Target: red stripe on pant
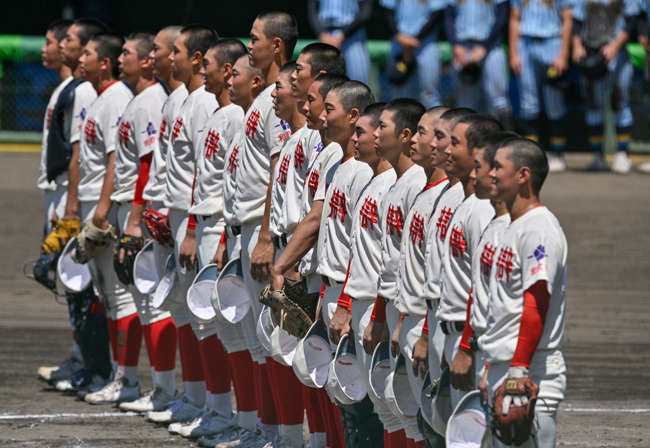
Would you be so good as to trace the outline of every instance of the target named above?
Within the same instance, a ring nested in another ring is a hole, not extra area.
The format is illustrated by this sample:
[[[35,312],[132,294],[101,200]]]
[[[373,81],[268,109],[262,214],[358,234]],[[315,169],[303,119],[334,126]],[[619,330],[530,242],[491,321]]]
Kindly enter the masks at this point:
[[[233,382],[235,391],[237,406],[238,410],[244,412],[251,412],[257,410],[256,393],[256,388],[259,388],[255,380],[255,369],[257,368],[253,362],[250,354],[247,350],[244,350],[229,354]]]
[[[199,342],[189,323],[177,329],[178,333],[179,347],[182,370],[182,379],[186,382],[191,382],[204,381],[200,352]]]
[[[117,324],[117,336],[118,350],[121,348],[121,352],[118,361],[118,365],[123,366],[137,366],[138,364],[140,350],[142,342],[142,329],[137,312],[124,318],[118,319]],[[119,346],[121,342],[121,347]]]
[[[231,387],[230,362],[221,342],[215,334],[199,342],[201,357],[201,362],[207,389],[212,394],[217,394],[230,393]]]

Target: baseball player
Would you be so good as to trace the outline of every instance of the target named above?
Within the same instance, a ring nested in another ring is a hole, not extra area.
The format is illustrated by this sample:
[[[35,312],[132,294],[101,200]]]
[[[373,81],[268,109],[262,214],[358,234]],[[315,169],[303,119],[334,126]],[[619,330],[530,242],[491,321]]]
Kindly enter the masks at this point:
[[[73,22],[69,20],[62,19],[49,24],[45,37],[45,42],[40,51],[43,67],[55,70],[60,82],[53,92],[48,103],[44,120],[41,159],[40,164],[40,175],[36,186],[44,192],[44,218],[44,236],[49,235],[59,218],[63,216],[63,210],[65,206],[67,190],[67,178],[65,174],[60,175],[61,180],[49,182],[47,178],[47,150],[48,132],[53,111],[58,101],[61,91],[67,87],[73,79],[71,69],[63,63],[59,47],[59,43],[65,36],[66,31]],[[71,375],[73,370],[79,370],[82,366],[82,356],[74,336],[73,329],[73,348],[70,356],[61,366],[45,367],[39,367],[38,371],[39,377],[47,381],[54,371],[61,370],[56,374],[63,373],[65,369],[68,379]]]
[[[507,129],[512,129],[512,112],[508,97],[507,64],[505,54],[501,48],[501,40],[508,22],[508,2],[504,0],[485,1],[481,0],[453,1],[445,9],[445,28],[448,39],[453,48],[453,60],[454,82],[458,107],[466,107],[479,110],[480,86],[485,96],[489,112],[497,116]]]
[[[379,341],[386,325],[390,334],[396,329],[400,314],[395,307],[397,273],[399,261],[399,249],[402,237],[404,220],[416,197],[426,184],[426,175],[423,169],[411,161],[411,139],[417,130],[418,122],[426,110],[420,103],[411,99],[401,98],[393,100],[387,104],[379,120],[379,125],[374,133],[376,150],[378,156],[388,161],[395,170],[397,180],[384,196],[383,213],[380,219],[386,224],[381,239],[381,266],[378,283],[378,291],[370,322],[366,328],[364,335],[364,347],[370,355]],[[421,440],[419,433],[402,420],[401,423],[407,437],[412,445],[414,440]],[[391,366],[394,370],[396,358],[391,356]],[[400,442],[406,444],[406,439]]]
[[[391,51],[391,58],[402,60],[405,64],[415,64],[415,72],[409,75],[410,79],[406,81],[405,86],[393,86],[393,93],[394,97],[407,96],[417,97],[428,108],[442,104],[439,88],[440,58],[437,35],[442,25],[445,9],[447,2],[440,0],[430,0],[426,1],[414,0],[380,0],[380,5],[387,9],[387,21],[393,40]]]
[[[483,233],[472,259],[471,274],[471,291],[468,301],[465,325],[458,351],[450,366],[450,379],[455,388],[462,390],[475,390],[478,386],[478,382],[483,377],[485,364],[481,362],[482,354],[476,344],[476,340],[485,332],[490,302],[489,284],[493,258],[503,233],[510,224],[510,216],[503,202],[490,200],[496,214]],[[475,194],[478,200],[490,199],[490,190],[491,180],[489,173],[493,166],[494,156],[498,148],[504,145],[506,141],[520,136],[511,132],[495,132],[484,136],[480,139],[475,157],[475,168],[471,175]]]
[[[166,187],[166,159],[170,143],[171,127],[167,124],[173,121],[187,95],[186,86],[172,77],[170,55],[173,49],[173,43],[180,33],[181,27],[171,26],[160,30],[153,40],[153,49],[150,54],[153,68],[153,74],[159,83],[163,83],[169,93],[162,107],[157,142],[153,149],[148,176],[148,181],[144,187],[141,201],[134,199],[137,205],[149,204],[149,208],[166,214],[168,210],[163,203]],[[158,343],[161,347],[167,347],[166,354],[159,357],[158,377],[162,377],[151,395],[146,394],[136,402],[119,404],[121,409],[139,412],[163,412],[168,404],[176,395],[174,372],[177,341],[182,339],[179,334],[184,326],[189,329],[189,313],[183,306],[170,312],[176,330],[170,325],[165,325],[165,333],[159,333]],[[173,253],[173,248],[154,242],[154,257],[159,278],[164,275],[166,259]],[[187,379],[187,371],[183,368],[183,390]],[[183,366],[186,353],[181,350],[181,363]],[[144,178],[143,167],[141,163],[141,173]],[[170,389],[164,388],[162,384],[167,384]],[[172,390],[172,377],[174,379]]]
[[[133,95],[127,86],[118,79],[118,58],[122,50],[123,38],[113,33],[102,32],[92,35],[79,59],[79,66],[82,77],[91,83],[98,95],[88,109],[83,122],[83,136],[80,147],[79,164],[80,179],[77,192],[80,205],[80,215],[86,226],[106,230],[118,225],[117,209],[110,198],[115,189],[113,177],[117,131],[122,114]],[[140,324],[132,295],[118,279],[113,267],[113,243],[97,250],[95,257],[88,262],[92,279],[109,317],[109,330],[114,357],[117,361],[115,379],[98,391],[84,396],[87,402],[95,404],[132,401],[140,397],[137,379],[137,367],[142,335]]]
[[[451,145],[446,148],[448,156],[448,173],[458,179],[463,188],[464,196],[463,200],[454,213],[449,222],[442,252],[442,267],[440,275],[441,296],[435,318],[440,322],[440,328],[445,335],[444,355],[447,365],[451,363],[457,353],[464,325],[471,285],[471,260],[484,230],[494,215],[494,209],[488,200],[480,200],[475,196],[470,175],[475,167],[475,155],[481,137],[489,133],[503,130],[501,123],[490,115],[470,114],[460,119],[453,129]],[[453,409],[463,395],[462,390],[454,380],[451,391],[451,402]]]
[[[188,212],[192,204],[192,188],[195,178],[197,156],[200,144],[207,137],[202,133],[208,119],[219,105],[214,95],[206,91],[201,73],[204,55],[210,44],[219,38],[214,29],[204,25],[192,25],[182,29],[174,44],[171,56],[173,77],[186,85],[188,96],[171,126],[170,151],[167,158],[167,188],[163,204],[169,208],[169,223],[175,243],[174,249],[182,297],[186,295],[196,273],[196,259],[195,220]],[[229,369],[214,367],[228,365],[228,359],[221,343],[216,335],[215,323],[199,323],[190,315],[192,333],[179,327],[181,352],[186,352],[188,378],[182,403],[178,407],[178,412],[172,412],[169,429],[171,433],[179,432],[187,422],[196,427],[205,418],[209,418],[211,408],[226,409],[222,414],[230,418],[229,405],[231,382]]]
[[[347,76],[351,79],[367,83],[370,64],[370,58],[365,45],[367,38],[365,26],[371,17],[373,0],[358,0],[346,2],[340,2],[333,0],[310,0],[308,4],[309,22],[320,42],[331,45],[341,50],[347,62]]]
[[[227,444],[247,446],[264,446],[267,442],[267,432],[273,434],[277,431],[277,416],[271,393],[262,347],[256,333],[256,321],[250,311],[241,322],[244,341],[252,362],[252,369],[240,378],[254,395],[256,415],[250,410],[251,404],[238,408],[238,421],[213,436],[199,439],[199,443],[205,447],[214,447],[220,444]],[[242,117],[237,131],[225,153],[222,187],[222,211],[226,227],[213,261],[222,265],[229,259],[241,257],[241,227],[234,216],[234,206],[240,154],[244,129]],[[248,54],[244,54],[238,58],[232,69],[232,75],[227,82],[228,89],[232,103],[242,108],[244,113],[248,112],[255,99],[265,88],[262,71],[250,66]],[[240,401],[248,399],[237,394]]]
[[[301,51],[296,62],[296,69],[291,76],[294,95],[300,103],[307,101],[308,91],[318,75],[325,73],[342,76],[346,74],[346,68],[347,66],[345,58],[340,50],[333,46],[325,43],[313,43],[304,47]]]
[[[580,63],[582,59],[601,53],[604,58],[606,67],[604,76],[595,76],[584,72],[581,80],[584,99],[587,105],[586,116],[589,143],[595,156],[585,169],[592,171],[605,171],[609,168],[603,157],[603,113],[606,93],[610,95],[610,100],[615,117],[618,150],[612,168],[616,173],[627,174],[632,167],[627,154],[633,118],[628,102],[630,84],[633,74],[633,68],[628,56],[625,46],[635,27],[635,18],[641,13],[640,2],[635,0],[625,0],[621,2],[607,2],[599,0],[579,0],[573,6],[573,51],[572,58],[575,63]]]
[[[490,280],[490,303],[486,333],[478,339],[478,345],[484,352],[484,361],[490,364],[480,386],[486,401],[488,393],[491,397],[505,379],[530,377],[539,387],[539,402],[535,409],[536,419],[532,436],[523,446],[555,447],[556,437],[556,417],[559,404],[563,399],[566,387],[566,367],[560,350],[563,344],[566,298],[566,278],[567,242],[557,218],[539,202],[539,193],[548,171],[548,165],[545,154],[536,143],[525,139],[509,140],[505,146],[497,151],[490,175],[492,179],[491,198],[505,202],[512,222],[502,236],[493,261]],[[507,413],[510,400],[506,397],[503,412]]]
[[[57,215],[57,224],[69,223],[78,230],[81,226],[78,215],[78,203],[76,190],[79,179],[79,168],[78,161],[81,126],[88,107],[98,95],[90,83],[81,78],[78,61],[89,38],[94,33],[105,30],[105,24],[91,19],[79,19],[67,28],[58,43],[59,55],[62,64],[69,68],[73,78],[61,91],[52,112],[46,113],[48,150],[45,154],[44,166],[45,176],[40,182],[56,182],[57,185],[66,183],[66,194],[59,197],[63,207],[58,206],[51,210],[52,206],[46,203],[46,221],[50,220],[57,208],[61,209]],[[57,367],[39,370],[39,374],[53,384],[70,379],[71,375],[83,367],[82,353],[75,357],[73,344],[73,354]],[[55,247],[51,249],[44,244],[43,250],[50,252],[63,247],[59,239],[55,237]],[[69,308],[72,316],[72,309],[77,301],[69,302]],[[59,194],[50,195],[53,202]]]
[[[550,140],[552,152],[549,156],[549,164],[553,172],[562,172],[566,168],[562,154],[566,144],[566,134],[564,90],[547,82],[549,78],[563,76],[568,69],[571,40],[572,18],[572,5],[570,1],[547,2],[540,1],[528,2],[517,0],[511,2],[509,30],[509,52],[510,66],[514,75],[519,78],[522,123],[524,136],[537,141],[539,134],[537,120],[541,106],[540,93],[544,97],[543,101],[549,121]]]
[[[120,79],[131,86],[135,95],[129,103],[121,117],[116,139],[114,184],[116,190],[110,197],[117,205],[118,220],[122,238],[136,239],[144,237],[141,226],[146,203],[141,194],[148,181],[151,161],[158,142],[158,126],[162,119],[162,107],[168,96],[161,84],[154,78],[152,60],[149,56],[153,48],[154,35],[146,32],[136,32],[129,36],[118,59]],[[176,336],[176,327],[169,313],[153,308],[151,301],[154,296],[141,294],[131,283],[128,288],[133,296],[139,317],[152,371],[153,384],[151,392],[135,403],[120,403],[121,408],[127,410],[146,410],[155,398],[162,406],[172,399],[176,392],[175,376]],[[135,251],[118,247],[117,259],[123,262],[128,257],[135,257]],[[152,397],[158,388],[157,397]]]
[[[411,158],[415,164],[423,168],[428,182],[415,199],[404,221],[400,250],[396,284],[396,296],[394,304],[402,317],[391,337],[393,356],[397,356],[400,349],[408,366],[413,362],[413,346],[421,334],[427,311],[426,303],[420,299],[424,282],[424,257],[427,238],[428,223],[434,208],[434,204],[449,182],[445,171],[432,166],[431,147],[435,126],[447,108],[440,106],[427,111],[419,121],[417,130],[412,138]],[[410,369],[406,370],[414,396],[418,396],[422,388],[422,379]],[[417,430],[417,419],[413,416],[405,422],[411,432],[416,434],[415,441],[419,442],[423,439]]]

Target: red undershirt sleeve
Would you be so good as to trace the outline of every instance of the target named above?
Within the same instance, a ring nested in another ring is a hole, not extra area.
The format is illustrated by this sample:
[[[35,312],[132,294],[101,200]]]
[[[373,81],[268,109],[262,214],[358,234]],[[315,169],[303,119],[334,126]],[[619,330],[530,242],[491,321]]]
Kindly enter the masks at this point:
[[[132,203],[134,205],[146,205],[147,201],[142,198],[143,191],[145,187],[149,180],[149,175],[150,167],[153,155],[153,152],[151,152],[140,158],[140,168],[136,182],[135,193],[134,199]]]
[[[386,319],[386,306],[387,302],[386,299],[378,295],[375,302],[371,316],[371,321],[380,323],[384,323]]]
[[[428,316],[429,310],[427,310],[424,323],[422,330],[422,334],[428,335],[429,334],[428,323]]]
[[[190,214],[187,228],[190,229],[195,229],[196,227],[196,222],[193,215],[191,214]],[[195,205],[194,204],[194,196],[193,196],[196,180],[196,171],[195,171],[192,188],[191,201],[191,206]]]
[[[227,246],[227,238],[225,230],[221,235],[219,244],[222,245]]]
[[[529,288],[524,294],[524,306],[521,318],[520,327],[517,346],[511,364],[514,367],[522,367],[529,368],[533,356],[541,339],[548,310],[550,301],[550,294],[547,288],[547,282],[544,280],[540,280]]]
[[[347,283],[349,276],[350,266],[350,262],[349,262],[343,287],[340,296],[338,300],[337,305],[347,309],[349,310],[351,307],[351,299],[348,295],[344,293]]]
[[[469,343],[469,339],[474,333],[474,332],[470,325],[470,321],[471,307],[473,300],[472,294],[473,290],[471,290],[468,300],[466,318],[464,328],[459,347],[462,350],[469,353],[472,353]]]

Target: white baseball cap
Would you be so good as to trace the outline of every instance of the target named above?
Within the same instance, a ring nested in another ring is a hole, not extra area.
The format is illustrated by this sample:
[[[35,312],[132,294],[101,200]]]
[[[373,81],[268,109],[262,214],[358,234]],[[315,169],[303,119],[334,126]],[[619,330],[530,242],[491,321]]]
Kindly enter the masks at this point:
[[[270,341],[271,350],[270,351],[273,358],[274,359],[281,364],[287,366],[292,366],[292,363],[295,352],[300,339],[290,334],[285,330],[276,325],[271,334]]]
[[[219,274],[216,284],[211,296],[211,300],[217,319],[222,322],[235,324],[241,321],[250,310],[251,303],[246,290],[243,278],[243,267],[240,258],[236,258],[227,263]]]
[[[156,289],[154,295],[152,302],[153,307],[163,311],[170,311],[184,305],[179,282],[177,282],[177,275],[175,257],[173,253],[168,256],[165,265],[165,272]]]
[[[389,341],[381,341],[374,350],[371,362],[369,374],[369,382],[370,386],[368,392],[372,401],[379,403],[386,403],[385,394],[385,386],[386,380],[391,372],[390,361],[390,345]]]
[[[385,391],[386,403],[390,410],[396,415],[401,418],[415,417],[419,408],[419,403],[413,394],[406,369],[405,358],[401,352],[397,358],[395,367],[393,372],[387,377],[385,385]]]
[[[447,447],[452,448],[480,448],[482,440],[485,434],[490,421],[489,412],[488,408],[482,402],[480,391],[476,390],[465,395],[459,402],[449,420],[447,426],[446,435]]]
[[[143,248],[137,253],[134,262],[134,285],[141,294],[147,295],[153,293],[156,289],[160,280],[156,267],[154,252],[154,241],[152,240],[145,244]]]
[[[294,371],[299,380],[308,387],[321,388],[326,384],[329,372],[329,366],[333,359],[327,332],[324,326],[323,319],[318,319],[299,343],[293,358],[292,365]]]
[[[72,293],[83,291],[88,288],[92,280],[89,268],[87,264],[81,264],[77,263],[72,259],[71,254],[72,250],[78,245],[78,240],[76,236],[69,240],[59,258],[57,265],[57,274],[66,291]]]
[[[217,317],[211,301],[211,297],[218,277],[218,268],[217,264],[208,264],[200,270],[187,292],[187,304],[191,313],[199,323],[207,323],[212,321]]]
[[[349,335],[344,335],[339,342],[334,359],[330,364],[329,371],[329,376],[327,382],[327,389],[338,401],[346,405],[353,404],[363,400],[367,394],[367,389],[363,377],[363,373],[359,365],[356,354],[356,349],[354,344],[350,345],[350,340]]]
[[[441,372],[440,380],[438,383],[436,394],[431,404],[432,412],[432,422],[431,426],[434,431],[439,434],[442,435],[446,434],[447,427],[447,423],[453,411],[451,400],[451,393],[449,375],[449,368],[447,368]]]
[[[271,335],[273,331],[276,326],[272,310],[268,306],[264,305],[262,309],[258,318],[256,326],[256,333],[259,340],[262,345],[267,352],[271,352]]]

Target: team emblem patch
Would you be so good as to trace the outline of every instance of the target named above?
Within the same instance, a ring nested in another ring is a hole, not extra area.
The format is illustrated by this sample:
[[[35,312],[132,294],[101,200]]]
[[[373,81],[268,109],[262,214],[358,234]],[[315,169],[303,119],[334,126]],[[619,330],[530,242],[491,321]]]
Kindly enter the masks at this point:
[[[542,260],[542,259],[546,257],[545,247],[543,245],[539,245],[535,250],[533,256],[529,256],[528,258],[532,258],[534,256],[535,258],[538,262]]]

